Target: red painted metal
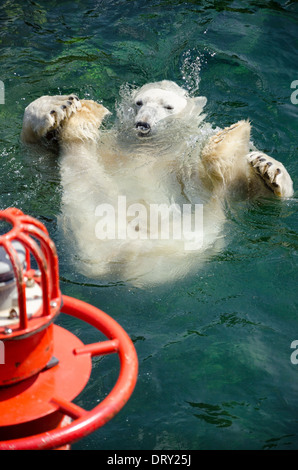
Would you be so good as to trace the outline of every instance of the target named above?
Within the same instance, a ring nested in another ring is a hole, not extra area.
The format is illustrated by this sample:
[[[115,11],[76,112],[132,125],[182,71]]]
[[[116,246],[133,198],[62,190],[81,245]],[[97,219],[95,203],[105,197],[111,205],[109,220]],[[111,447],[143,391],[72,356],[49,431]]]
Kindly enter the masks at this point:
[[[19,321],[9,327],[11,331],[7,334],[5,326],[0,327],[0,340],[4,343],[6,354],[5,364],[1,366],[0,386],[12,384],[25,379],[45,368],[52,355],[53,351],[53,331],[51,325],[61,308],[61,294],[59,288],[58,258],[55,246],[50,238],[46,229],[40,222],[16,209],[10,208],[0,212],[0,218],[9,223],[12,227],[10,231],[0,237],[0,246],[3,246],[9,257],[14,271],[18,292]],[[29,277],[40,284],[42,295],[42,301],[41,306],[30,319],[30,327],[27,313],[26,296],[26,281]],[[14,241],[20,242],[26,250],[26,270],[22,265],[13,244]],[[37,264],[39,269],[38,274],[30,268],[33,258]]]
[[[7,234],[0,237],[0,245],[4,246],[10,258],[18,285],[19,321],[12,325],[8,336],[4,328],[0,328],[0,339],[5,345],[5,364],[0,364],[0,450],[58,449],[83,438],[105,424],[118,413],[128,400],[135,386],[138,372],[138,362],[135,349],[129,337],[119,324],[104,312],[82,301],[61,294],[59,289],[58,260],[54,245],[43,225],[34,219],[15,209],[0,212],[0,217],[11,224],[12,228]],[[120,363],[120,372],[114,387],[107,397],[91,411],[85,410],[72,402],[83,389],[90,378],[93,356],[117,353]],[[107,340],[85,345],[74,335],[53,322],[59,311],[88,323],[106,336]],[[28,319],[26,308],[26,298],[25,279],[31,275],[41,286],[44,301],[42,307]],[[21,242],[26,250],[27,268],[25,274],[12,243],[14,239]],[[30,261],[33,255],[41,272],[40,276],[31,268]],[[49,358],[56,359],[49,368]],[[16,368],[16,358],[19,362]]]
[[[136,352],[132,342],[127,334],[118,323],[101,310],[74,298],[63,296],[63,303],[62,312],[71,315],[88,323],[99,330],[107,336],[109,340],[94,345],[79,345],[72,351],[74,357],[90,357],[99,352],[100,354],[113,352],[117,352],[120,362],[120,372],[115,386],[106,398],[91,411],[83,410],[64,397],[53,396],[50,403],[57,408],[56,410],[74,419],[70,424],[32,436],[8,441],[0,442],[0,450],[19,450],[50,449],[57,448],[81,439],[105,424],[114,417],[127,402],[135,386],[138,372],[138,362]],[[65,388],[69,389],[69,380],[65,381]],[[55,368],[46,371],[54,373]]]

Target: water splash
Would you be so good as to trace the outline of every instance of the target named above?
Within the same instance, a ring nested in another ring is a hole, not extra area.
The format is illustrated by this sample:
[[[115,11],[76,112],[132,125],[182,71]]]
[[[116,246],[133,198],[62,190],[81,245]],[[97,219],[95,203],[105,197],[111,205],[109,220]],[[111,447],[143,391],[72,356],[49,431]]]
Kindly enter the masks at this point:
[[[203,66],[207,64],[209,58],[214,56],[216,52],[211,52],[205,47],[203,50],[198,52],[196,49],[190,49],[183,53],[182,60],[181,70],[182,78],[184,82],[184,87],[192,96],[196,95],[199,89],[200,82],[201,78],[201,70]]]

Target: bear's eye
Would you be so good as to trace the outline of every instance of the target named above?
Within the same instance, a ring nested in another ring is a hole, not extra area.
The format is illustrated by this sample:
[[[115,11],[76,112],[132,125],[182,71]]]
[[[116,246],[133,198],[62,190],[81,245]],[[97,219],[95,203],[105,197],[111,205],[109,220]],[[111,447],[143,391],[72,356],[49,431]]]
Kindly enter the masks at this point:
[[[168,110],[173,110],[174,109],[173,106],[169,105],[164,106],[164,108]]]
[[[143,104],[142,100],[138,100],[136,103],[137,106],[142,106]]]

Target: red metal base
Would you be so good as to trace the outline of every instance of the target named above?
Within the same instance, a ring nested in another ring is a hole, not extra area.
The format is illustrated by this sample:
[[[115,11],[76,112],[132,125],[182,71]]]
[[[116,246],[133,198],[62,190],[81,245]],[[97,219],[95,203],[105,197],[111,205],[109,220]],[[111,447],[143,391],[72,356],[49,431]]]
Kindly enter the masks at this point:
[[[0,388],[0,439],[6,439],[0,443],[0,450],[56,449],[78,440],[91,433],[114,417],[127,402],[134,388],[137,379],[138,363],[136,352],[130,338],[118,323],[102,311],[86,303],[63,295],[63,303],[62,312],[71,315],[88,323],[96,328],[109,338],[107,341],[85,345],[71,333],[54,324],[54,356],[60,361],[57,365],[17,384]],[[110,394],[98,405],[92,411],[87,411],[71,402],[85,386],[90,376],[91,370],[91,356],[114,353],[118,354],[120,361],[120,371],[118,379]],[[65,418],[72,421],[65,425]]]
[[[49,324],[47,327],[28,336],[23,335],[22,339],[15,339],[3,341],[5,350],[5,367],[0,368],[0,387],[9,385],[13,385],[35,375],[42,370],[51,359],[53,355],[53,324]],[[0,402],[0,414],[2,408]]]
[[[43,418],[59,410],[59,406],[57,402],[61,396],[65,400],[71,401],[83,390],[89,379],[92,367],[91,358],[87,355],[77,355],[73,352],[76,348],[80,348],[84,345],[78,338],[68,331],[54,324],[54,349],[53,353],[55,358],[59,359],[59,363],[55,366],[17,384],[13,386],[4,387],[0,389],[0,438],[4,439],[1,429],[5,426],[13,428],[17,425],[35,421],[38,426],[38,420]],[[8,427],[5,432],[9,431]]]

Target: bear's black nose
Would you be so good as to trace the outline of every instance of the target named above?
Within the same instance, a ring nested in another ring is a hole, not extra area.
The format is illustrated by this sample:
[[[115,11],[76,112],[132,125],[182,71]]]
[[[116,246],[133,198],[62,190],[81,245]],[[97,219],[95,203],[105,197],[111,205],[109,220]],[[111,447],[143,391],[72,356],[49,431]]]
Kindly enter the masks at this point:
[[[146,134],[150,132],[151,128],[150,124],[146,122],[140,121],[136,123],[136,127],[141,133]]]

